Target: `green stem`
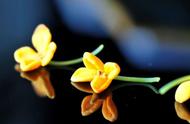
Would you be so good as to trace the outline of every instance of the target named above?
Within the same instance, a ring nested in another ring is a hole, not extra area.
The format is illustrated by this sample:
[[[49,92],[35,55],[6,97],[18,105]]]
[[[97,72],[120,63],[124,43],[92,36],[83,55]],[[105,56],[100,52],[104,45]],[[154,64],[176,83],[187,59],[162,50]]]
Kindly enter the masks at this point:
[[[131,83],[127,83],[123,84],[115,86],[112,87],[111,91],[113,91],[126,86],[142,86],[150,88],[154,93],[159,94],[158,90],[153,86],[149,84],[145,84]]]
[[[135,82],[144,83],[150,83],[159,82],[160,81],[160,77],[145,78],[143,77],[132,77],[122,76],[118,76],[114,79],[116,80],[123,81]]]
[[[162,95],[163,95],[168,91],[174,87],[186,81],[190,80],[190,75],[186,75],[188,76],[184,76],[169,82],[169,83],[166,84],[159,89],[159,93]]]
[[[81,57],[79,58],[70,60],[62,61],[52,61],[48,64],[50,65],[55,66],[63,66],[76,64],[82,62],[83,57]],[[100,51],[101,52],[104,47],[104,46],[102,43],[100,46],[93,51],[92,52],[93,55],[97,55]]]

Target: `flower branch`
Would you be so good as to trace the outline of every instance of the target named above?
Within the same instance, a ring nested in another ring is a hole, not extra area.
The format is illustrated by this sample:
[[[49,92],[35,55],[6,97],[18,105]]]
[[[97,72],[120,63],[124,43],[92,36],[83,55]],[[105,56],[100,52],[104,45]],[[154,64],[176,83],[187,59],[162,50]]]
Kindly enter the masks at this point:
[[[81,58],[71,59],[73,60],[59,61],[50,61],[49,65],[54,66],[63,66],[76,64],[82,62],[83,57],[79,57]],[[97,55],[100,51],[101,52],[104,47],[104,46],[102,43],[100,46],[93,51],[92,52],[93,55]]]

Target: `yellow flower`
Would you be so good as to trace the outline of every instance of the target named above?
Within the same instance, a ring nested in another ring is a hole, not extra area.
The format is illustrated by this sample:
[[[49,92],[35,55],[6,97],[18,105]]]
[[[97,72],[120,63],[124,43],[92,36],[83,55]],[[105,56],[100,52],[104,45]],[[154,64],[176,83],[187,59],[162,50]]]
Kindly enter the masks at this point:
[[[14,52],[14,57],[16,61],[16,62],[20,63],[20,67],[22,71],[30,71],[40,67],[41,66],[46,66],[51,60],[52,59],[57,47],[55,43],[50,41],[52,37],[51,34],[49,30],[44,24],[39,24],[34,31],[32,38],[32,43],[36,51],[33,49],[27,46],[22,47],[18,49]]]
[[[182,83],[178,86],[178,87],[175,94],[175,100],[180,103],[182,103],[186,101],[190,98],[190,81],[186,81]]]
[[[23,78],[27,79],[27,80],[31,81],[32,86],[36,94],[41,97],[46,97],[46,96],[51,99],[54,99],[55,97],[55,92],[50,79],[50,75],[48,71],[47,70],[43,68],[39,68],[33,71],[27,72],[25,72],[21,71],[20,66],[18,65],[16,65],[15,68],[16,71],[20,72],[20,76]]]
[[[71,79],[72,82],[90,82],[90,84],[92,88],[95,93],[99,93],[105,90],[110,84],[115,77],[118,76],[119,72],[120,72],[120,68],[118,64],[113,62],[108,62],[104,64],[99,58],[88,52],[85,52],[83,56],[83,62],[85,66],[86,67],[82,67],[76,70],[72,76]]]

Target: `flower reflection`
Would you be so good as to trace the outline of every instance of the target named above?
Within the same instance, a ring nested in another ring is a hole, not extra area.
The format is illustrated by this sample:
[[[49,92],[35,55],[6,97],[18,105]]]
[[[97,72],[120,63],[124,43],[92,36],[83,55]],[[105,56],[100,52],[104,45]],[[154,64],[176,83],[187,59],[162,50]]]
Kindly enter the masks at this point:
[[[44,68],[39,68],[33,71],[28,72],[24,72],[21,70],[19,65],[18,64],[15,66],[15,70],[19,72],[20,72],[20,76],[23,78],[27,79],[27,80],[31,81],[32,86],[36,94],[41,97],[47,97],[51,99],[54,99],[55,98],[55,94],[54,89],[51,83],[50,79],[50,75],[48,71]]]
[[[74,82],[70,83],[76,88],[81,91],[89,93],[92,93],[92,95],[87,95],[87,96],[83,98],[81,105],[81,113],[83,116],[87,116],[93,113],[98,110],[102,105],[102,113],[104,118],[109,121],[112,122],[116,121],[118,117],[118,113],[117,108],[115,104],[112,99],[112,94],[111,90],[108,89],[103,92],[98,94],[93,92],[93,91],[89,83],[78,83]]]
[[[190,124],[190,113],[188,109],[187,108],[184,103],[180,103],[176,101],[175,100],[175,104],[174,104],[177,116],[181,119],[184,120],[188,121]]]

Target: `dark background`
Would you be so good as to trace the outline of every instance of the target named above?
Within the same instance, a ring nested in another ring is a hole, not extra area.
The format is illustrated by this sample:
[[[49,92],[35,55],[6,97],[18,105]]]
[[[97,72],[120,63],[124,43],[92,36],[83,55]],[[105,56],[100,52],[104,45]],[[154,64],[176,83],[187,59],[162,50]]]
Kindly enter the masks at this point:
[[[80,21],[80,18],[71,23],[66,19],[64,20],[62,16],[61,9],[59,9],[60,3],[47,0],[17,0],[13,1],[9,0],[0,0],[0,39],[2,44],[0,46],[0,55],[1,59],[0,64],[0,92],[2,97],[0,104],[0,124],[46,124],[69,123],[110,123],[103,118],[100,110],[87,117],[82,117],[80,111],[80,105],[83,98],[88,94],[80,92],[70,85],[70,77],[73,72],[69,70],[59,69],[50,69],[52,83],[55,89],[56,95],[55,99],[51,100],[47,98],[40,98],[34,93],[30,83],[26,80],[21,78],[18,73],[14,69],[15,62],[13,58],[13,52],[18,48],[25,45],[31,45],[31,40],[32,33],[37,24],[44,23],[49,27],[53,35],[53,39],[57,44],[58,48],[54,57],[54,60],[66,60],[81,57],[84,51],[91,51],[99,45],[103,43],[105,46],[104,50],[98,55],[104,62],[111,61],[117,62],[121,68],[121,75],[136,76],[161,76],[161,82],[153,85],[157,88],[176,78],[189,74],[189,67],[185,58],[190,56],[187,54],[184,55],[179,63],[183,65],[183,68],[172,66],[172,68],[164,68],[160,69],[147,66],[141,68],[132,63],[121,50],[116,40],[112,38],[109,33],[105,33],[102,27],[98,25],[93,28],[93,26],[85,27],[80,30],[73,28],[69,25],[79,22],[75,25],[87,25],[88,20]],[[163,123],[184,124],[188,122],[182,120],[177,117],[174,106],[175,99],[174,101],[175,88],[170,91],[164,96],[158,95],[147,88],[138,86],[122,88],[113,92],[113,99],[118,109],[119,115],[118,120],[114,123],[126,123],[130,124],[145,123]],[[181,0],[164,0],[166,1],[159,0],[155,1],[145,0],[120,0],[121,4],[130,12],[134,21],[138,24],[146,27],[151,25],[170,28],[188,29],[190,24],[189,7],[189,1]],[[175,57],[168,64],[175,63]],[[175,56],[178,51],[169,53]],[[72,67],[77,68],[84,64],[80,64]],[[112,83],[121,83],[123,82],[115,81]],[[90,25],[92,22],[88,21]],[[73,6],[73,11],[75,10]],[[189,44],[187,46],[189,49]]]

